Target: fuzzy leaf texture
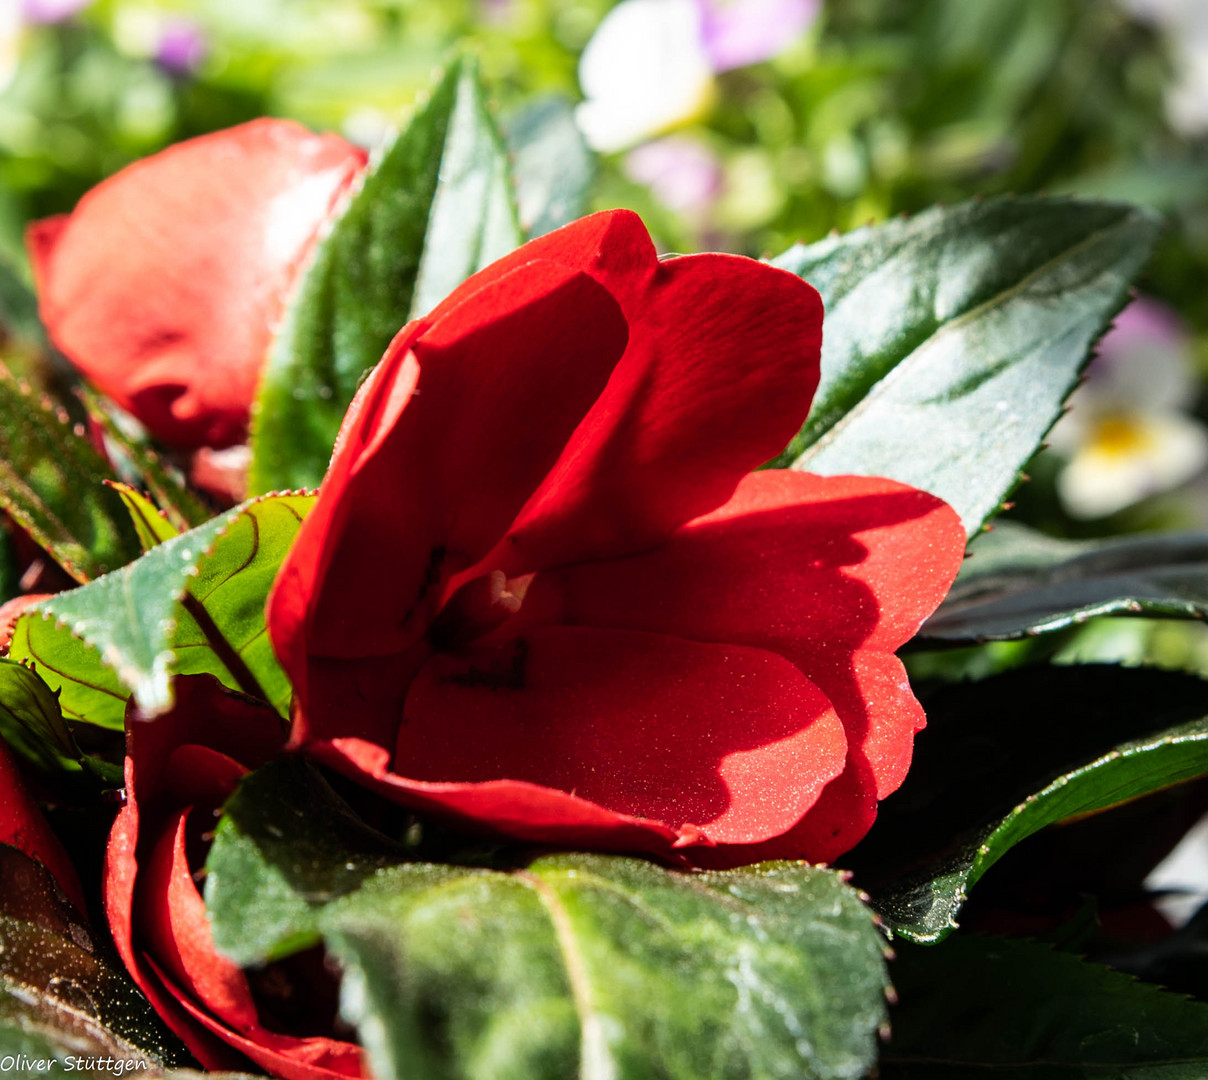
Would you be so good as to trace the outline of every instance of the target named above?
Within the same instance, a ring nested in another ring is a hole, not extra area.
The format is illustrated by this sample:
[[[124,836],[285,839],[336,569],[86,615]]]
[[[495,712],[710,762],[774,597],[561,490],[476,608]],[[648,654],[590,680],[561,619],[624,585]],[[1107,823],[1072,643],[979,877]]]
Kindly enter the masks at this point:
[[[139,555],[139,543],[117,494],[101,482],[111,476],[108,464],[79,429],[73,429],[65,413],[46,400],[39,400],[0,366],[0,507],[76,580],[84,583],[128,563]]]
[[[403,323],[427,312],[465,278],[516,247],[523,239],[517,222],[506,150],[486,106],[485,94],[473,62],[454,62],[407,125],[376,159],[326,236],[321,239],[292,296],[272,347],[253,413],[251,492],[316,486],[324,474],[341,421],[364,374],[376,364]]]
[[[805,426],[775,464],[827,475],[851,473],[889,477],[931,492],[955,507],[971,537],[998,509],[1057,417],[1089,357],[1092,345],[1126,301],[1130,284],[1145,262],[1160,228],[1156,215],[1131,205],[1022,197],[933,208],[920,214],[789,250],[772,262],[803,277],[819,290],[826,308],[821,383]]]
[[[48,599],[18,619],[9,653],[16,660],[33,663],[52,689],[61,690],[61,703],[66,717],[120,730],[123,725],[126,698],[132,694],[143,713],[154,716],[172,705],[171,675],[209,673],[231,686],[271,703],[285,716],[291,688],[273,653],[264,625],[264,598],[314,496],[293,493],[253,500],[202,526],[161,542],[132,564],[89,585]]]
[[[375,1074],[383,1078],[481,1076],[599,1080],[640,1074],[668,1078],[861,1077],[872,1064],[885,1011],[883,941],[858,896],[833,872],[800,864],[769,864],[743,871],[686,875],[631,859],[581,855],[551,856],[508,871],[403,860],[405,853],[357,821],[311,768],[295,760],[272,764],[247,777],[228,805],[207,863],[206,899],[217,947],[247,965],[324,940],[343,968],[342,1010],[359,1031]]]
[[[0,1029],[0,1059],[10,1055],[49,1062],[45,1068],[31,1067],[25,1061],[13,1074],[28,1077],[56,1076],[68,1072],[87,1078],[114,1075],[111,1071],[67,1067],[68,1058],[91,1058],[127,1060],[133,1073],[188,1062],[188,1054],[117,965],[113,965],[101,951],[79,913],[62,898],[45,868],[16,849],[0,844]]]
[[[130,486],[148,492],[166,520],[179,532],[203,524],[214,515],[174,471],[166,467],[158,454],[147,442],[136,439],[127,434],[116,421],[111,403],[94,390],[82,385],[77,393],[90,418],[103,438],[107,452],[113,461],[121,479]]]

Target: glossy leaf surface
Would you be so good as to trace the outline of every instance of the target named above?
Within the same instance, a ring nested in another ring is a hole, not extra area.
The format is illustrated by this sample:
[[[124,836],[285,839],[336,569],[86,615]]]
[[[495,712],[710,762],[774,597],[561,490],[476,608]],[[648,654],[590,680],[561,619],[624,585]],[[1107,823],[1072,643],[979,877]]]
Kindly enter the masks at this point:
[[[504,124],[504,134],[513,165],[519,222],[528,237],[540,236],[582,216],[586,209],[588,192],[596,174],[595,161],[574,120],[573,109],[563,98],[549,97],[538,101],[508,117]]]
[[[776,464],[821,473],[887,476],[931,492],[955,507],[972,536],[997,509],[1060,412],[1096,340],[1127,299],[1129,285],[1147,259],[1160,225],[1154,215],[1129,205],[1021,197],[943,207],[790,250],[772,261],[809,281],[820,291],[826,307],[821,383],[805,426]]]
[[[847,858],[893,931],[915,941],[936,941],[949,933],[972,885],[1007,851],[1040,829],[1208,773],[1208,681],[1172,672],[1087,665],[1025,669],[978,682],[957,684],[923,697],[929,727],[917,737],[913,767],[901,789],[882,803],[876,825],[863,844]]]
[[[109,787],[120,787],[123,782],[121,766],[84,756],[67,724],[57,696],[35,671],[12,660],[0,658],[0,738],[47,774],[85,772],[91,782],[98,780]]]
[[[1054,539],[1012,522],[1000,522],[994,531],[976,539],[970,546],[970,555],[946,600],[919,632],[923,638],[952,643],[1012,639],[1059,630],[1095,616],[1113,614],[1193,618],[1208,618],[1208,533],[1143,534],[1119,539],[1076,541]]]
[[[900,1002],[892,1015],[893,1036],[882,1057],[879,1073],[884,1080],[967,1080],[979,1076],[1016,1080],[1056,1080],[1067,1077],[1100,1080],[1200,1080],[1208,1069],[1208,1007],[1107,968],[1037,943],[972,935],[955,937],[936,948],[903,947],[892,970]]]
[[[206,896],[217,946],[245,963],[305,947],[321,936],[344,970],[343,1012],[356,1025],[378,1076],[628,1077],[658,1062],[656,1075],[671,1077],[861,1077],[871,1064],[884,1011],[883,941],[856,895],[834,872],[798,864],[768,864],[743,871],[685,875],[632,859],[581,855],[543,857],[507,870],[400,860],[400,850],[356,821],[307,765],[279,762],[251,775],[228,804],[207,864]]]

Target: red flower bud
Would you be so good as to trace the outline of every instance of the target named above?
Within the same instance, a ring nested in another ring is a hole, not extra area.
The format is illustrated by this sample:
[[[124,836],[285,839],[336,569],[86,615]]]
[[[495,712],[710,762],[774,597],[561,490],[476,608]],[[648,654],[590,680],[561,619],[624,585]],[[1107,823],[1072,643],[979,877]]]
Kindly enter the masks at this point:
[[[0,842],[15,848],[44,866],[67,898],[83,916],[87,914],[87,904],[74,867],[62,846],[29,793],[15,759],[5,743],[0,738]]]
[[[324,762],[402,804],[473,830],[524,841],[613,850],[640,850],[701,865],[736,865],[772,856],[831,860],[865,834],[880,799],[902,782],[923,716],[894,654],[946,594],[966,543],[957,515],[938,499],[886,480],[753,470],[779,452],[800,428],[818,381],[822,312],[816,291],[791,274],[744,258],[713,254],[659,261],[638,218],[620,211],[592,216],[528,244],[468,280],[432,313],[403,328],[351,407],[320,496],[278,578],[268,608],[270,636],[296,688],[294,741]]]
[[[360,1047],[327,1034],[286,1033],[266,1013],[244,972],[215,951],[196,878],[203,865],[206,834],[215,827],[218,811],[246,772],[273,758],[284,745],[280,719],[273,709],[228,690],[207,675],[178,677],[174,710],[151,721],[141,718],[132,704],[127,719],[126,802],[115,821],[108,848],[105,872],[105,905],[114,940],[128,971],[159,1013],[208,1069],[246,1069],[250,1059],[270,1073],[291,1080],[322,1080],[363,1076]]]
[[[27,242],[38,286],[41,315],[54,342],[90,380],[167,444],[185,448],[232,445],[244,438],[250,408],[275,325],[300,268],[337,203],[365,166],[365,153],[333,135],[317,136],[288,121],[261,120],[184,142],[126,168],[88,193],[72,214],[38,222],[28,231]]]

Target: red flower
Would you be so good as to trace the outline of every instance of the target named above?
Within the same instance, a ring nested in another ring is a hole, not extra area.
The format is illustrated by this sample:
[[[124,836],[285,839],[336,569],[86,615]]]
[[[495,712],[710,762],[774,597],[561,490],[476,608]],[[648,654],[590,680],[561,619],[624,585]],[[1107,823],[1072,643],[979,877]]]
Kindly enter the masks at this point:
[[[116,946],[130,974],[158,1012],[208,1069],[245,1069],[249,1058],[270,1073],[291,1080],[328,1080],[335,1077],[363,1077],[360,1047],[325,1034],[285,1034],[266,1017],[245,973],[214,951],[204,904],[193,877],[202,865],[206,831],[213,829],[218,811],[247,771],[265,763],[282,749],[283,735],[276,711],[225,689],[209,676],[178,677],[174,711],[151,722],[139,717],[132,704],[127,726],[126,802],[110,835],[105,872],[105,906]]]
[[[299,268],[336,203],[365,166],[365,154],[334,135],[317,136],[288,121],[262,120],[184,142],[127,168],[86,194],[73,213],[32,225],[27,240],[39,291],[41,315],[55,344],[104,392],[141,420],[160,440],[179,447],[226,446],[241,441],[274,326]]]
[[[780,856],[829,860],[859,840],[874,819],[876,801],[902,782],[923,716],[894,654],[945,595],[965,549],[960,521],[940,499],[886,480],[752,470],[777,453],[801,426],[817,383],[822,313],[817,293],[791,274],[740,257],[712,254],[659,261],[639,220],[625,211],[593,216],[529,244],[470,279],[429,316],[403,328],[349,412],[327,478],[269,599],[269,630],[296,690],[295,744],[396,801],[467,827],[520,840],[615,850],[642,850],[703,865],[735,865]]]
[[[75,870],[67,854],[30,795],[14,758],[4,741],[0,738],[0,843],[14,848],[43,865],[67,898],[82,915],[87,913],[86,901]]]

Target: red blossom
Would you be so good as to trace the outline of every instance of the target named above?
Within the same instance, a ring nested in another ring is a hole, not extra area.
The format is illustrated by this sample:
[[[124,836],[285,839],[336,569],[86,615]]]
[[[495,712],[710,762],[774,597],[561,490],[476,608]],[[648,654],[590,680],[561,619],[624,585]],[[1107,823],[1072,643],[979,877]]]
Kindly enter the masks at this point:
[[[54,342],[89,379],[167,444],[184,448],[232,445],[245,437],[249,411],[277,319],[301,265],[337,202],[365,167],[365,153],[333,135],[317,136],[288,121],[260,120],[184,142],[126,168],[88,193],[72,214],[40,221],[29,229],[27,241],[37,281],[41,315]]]
[[[81,914],[87,914],[87,904],[73,864],[28,791],[15,759],[4,741],[0,738],[0,842],[15,848],[44,866],[63,893]]]
[[[114,942],[129,972],[161,1016],[208,1069],[246,1069],[249,1059],[284,1080],[323,1080],[363,1076],[360,1047],[327,1034],[284,1034],[263,1017],[246,974],[214,950],[203,899],[196,883],[207,832],[214,828],[218,811],[245,774],[280,753],[284,740],[279,718],[273,709],[225,689],[209,676],[186,676],[175,680],[176,704],[170,713],[148,722],[131,704],[127,720],[126,801],[112,829],[106,858],[104,900]]]
[[[816,291],[786,272],[740,257],[710,254],[659,261],[639,219],[622,210],[589,217],[527,245],[468,280],[433,312],[402,330],[350,409],[320,496],[278,578],[268,609],[270,635],[295,687],[295,745],[398,802],[468,828],[525,841],[648,852],[701,865],[733,866],[768,857],[835,858],[868,831],[879,799],[901,783],[923,715],[894,654],[945,595],[962,557],[965,537],[954,511],[932,496],[886,480],[753,470],[780,451],[802,424],[818,381],[822,312]]]

